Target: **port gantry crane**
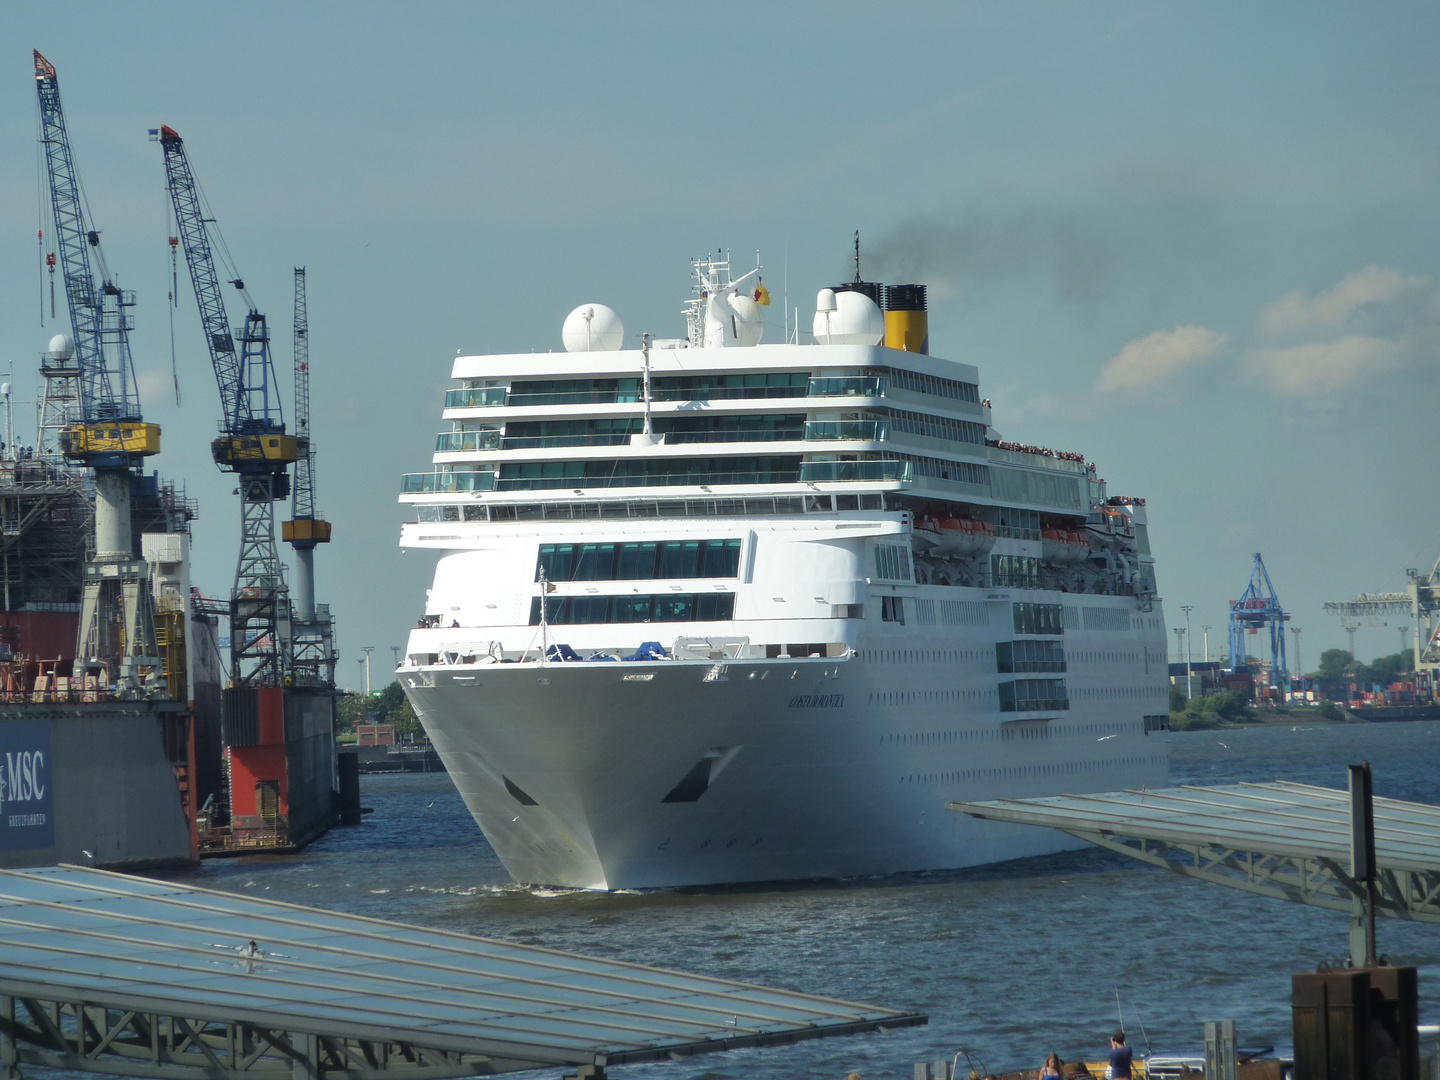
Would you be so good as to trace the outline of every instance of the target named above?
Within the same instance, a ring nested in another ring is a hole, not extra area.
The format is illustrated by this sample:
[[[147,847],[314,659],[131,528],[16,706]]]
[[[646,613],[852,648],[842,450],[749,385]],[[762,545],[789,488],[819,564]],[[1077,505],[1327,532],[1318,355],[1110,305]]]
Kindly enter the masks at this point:
[[[1405,570],[1409,581],[1406,592],[1363,593],[1349,601],[1328,602],[1324,604],[1325,613],[1337,615],[1351,636],[1351,653],[1354,660],[1353,631],[1363,619],[1372,625],[1379,619],[1392,617],[1413,618],[1415,628],[1413,642],[1414,665],[1419,681],[1432,696],[1440,691],[1440,557],[1427,574],[1413,567]]]
[[[1285,624],[1291,616],[1284,612],[1264,564],[1261,553],[1256,552],[1249,583],[1239,599],[1230,603],[1229,638],[1232,671],[1245,671],[1247,654],[1245,639],[1247,633],[1256,634],[1263,627],[1268,627],[1270,634],[1271,656],[1271,685],[1283,695],[1289,688],[1285,643]]]
[[[316,605],[314,583],[314,547],[331,540],[332,524],[315,514],[314,449],[311,432],[309,400],[309,347],[305,268],[294,269],[294,409],[297,450],[292,501],[292,520],[282,523],[282,537],[295,551],[296,574],[291,623],[293,676],[297,682],[333,684],[336,661],[333,646],[333,623],[327,605]]]
[[[60,397],[67,402],[57,441],[66,460],[93,469],[96,492],[93,559],[85,562],[75,675],[95,678],[97,687],[115,685],[120,697],[164,696],[165,691],[154,625],[154,610],[147,563],[135,557],[132,529],[132,479],[147,457],[160,452],[160,428],[142,419],[128,335],[133,325],[134,292],[120,289],[108,269],[97,230],[87,221],[84,196],[71,151],[54,65],[34,50],[40,126],[56,238],[73,334],[72,342],[58,337],[42,367],[49,381],[70,386]],[[98,284],[92,270],[92,255],[101,272]]]
[[[215,220],[207,214],[180,135],[166,125],[152,132],[152,139],[161,143],[178,232],[198,305],[207,346],[217,380],[223,412],[219,437],[212,441],[212,456],[222,470],[236,474],[241,505],[241,544],[230,602],[232,687],[282,686],[291,676],[287,589],[275,542],[274,503],[289,496],[289,466],[299,455],[296,437],[286,433],[270,351],[266,317],[258,311],[240,277],[228,280],[241,294],[248,309],[244,325],[231,332],[209,234]]]

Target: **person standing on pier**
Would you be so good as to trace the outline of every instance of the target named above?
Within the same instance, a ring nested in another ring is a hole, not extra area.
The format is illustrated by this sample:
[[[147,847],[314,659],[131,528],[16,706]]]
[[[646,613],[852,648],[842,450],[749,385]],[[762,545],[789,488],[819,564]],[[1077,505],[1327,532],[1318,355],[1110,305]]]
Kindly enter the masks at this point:
[[[1133,1051],[1127,1046],[1125,1033],[1121,1030],[1116,1032],[1111,1038],[1110,1063],[1108,1075],[1112,1080],[1131,1080]]]

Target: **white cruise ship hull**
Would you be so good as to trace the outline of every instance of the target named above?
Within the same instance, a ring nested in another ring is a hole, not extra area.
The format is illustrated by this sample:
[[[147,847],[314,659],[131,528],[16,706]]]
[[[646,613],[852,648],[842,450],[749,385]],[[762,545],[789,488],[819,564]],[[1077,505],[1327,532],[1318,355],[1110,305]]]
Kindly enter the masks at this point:
[[[846,659],[493,664],[406,672],[401,680],[470,811],[512,876],[521,883],[601,889],[624,889],[875,875],[973,866],[1084,846],[1064,833],[981,821],[944,810],[947,801],[1163,786],[1168,778],[1164,735],[1147,733],[1135,713],[1078,703],[1061,718],[1008,720],[987,697],[994,684],[994,638],[951,632],[886,641],[899,647],[861,651]],[[711,763],[704,791],[679,791],[683,801],[667,801],[708,755]],[[1127,682],[1163,712],[1164,681],[1158,677]]]

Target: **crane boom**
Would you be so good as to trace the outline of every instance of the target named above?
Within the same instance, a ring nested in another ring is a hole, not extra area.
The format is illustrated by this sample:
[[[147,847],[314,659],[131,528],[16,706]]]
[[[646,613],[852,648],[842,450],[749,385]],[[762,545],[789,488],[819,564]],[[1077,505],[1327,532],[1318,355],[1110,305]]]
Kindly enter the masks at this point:
[[[73,334],[73,367],[70,346],[62,337],[52,347],[53,367],[46,366],[47,386],[73,385],[75,408],[63,407],[58,440],[64,456],[93,468],[95,495],[93,555],[82,568],[83,584],[74,674],[114,673],[122,697],[161,696],[161,670],[147,564],[135,558],[132,530],[132,484],[136,467],[160,449],[160,427],[142,422],[129,339],[134,294],[115,285],[106,266],[98,232],[87,223],[83,193],[71,151],[55,66],[36,50],[33,54],[47,178]],[[92,249],[102,277],[98,289],[92,267]]]
[[[108,274],[99,234],[86,219],[83,195],[71,149],[54,65],[36,50],[34,56],[41,129],[58,250],[72,327],[79,386],[78,414],[61,438],[67,456],[101,467],[127,467],[140,464],[142,457],[159,452],[159,427],[142,423],[129,339],[133,319],[126,310],[134,306],[134,292],[120,289]],[[102,273],[98,287],[92,268],[91,249]]]
[[[289,495],[289,465],[299,456],[296,437],[286,434],[269,349],[269,334],[265,317],[250,303],[244,326],[235,334],[229,329],[209,231],[214,222],[204,214],[200,189],[191,169],[181,136],[166,125],[150,133],[162,145],[169,191],[220,395],[223,414],[220,437],[212,441],[212,457],[222,469],[238,475],[241,504],[241,544],[231,602],[231,685],[282,685],[292,669],[287,589],[275,542],[273,504]],[[229,281],[246,296],[242,279]]]
[[[245,388],[244,371],[229,324],[199,192],[181,137],[171,127],[163,126],[156,133],[164,153],[168,187],[172,197],[179,234],[201,318],[205,339],[221,396],[224,431],[241,432],[249,429],[253,418]],[[230,283],[243,288],[243,282],[237,279]]]

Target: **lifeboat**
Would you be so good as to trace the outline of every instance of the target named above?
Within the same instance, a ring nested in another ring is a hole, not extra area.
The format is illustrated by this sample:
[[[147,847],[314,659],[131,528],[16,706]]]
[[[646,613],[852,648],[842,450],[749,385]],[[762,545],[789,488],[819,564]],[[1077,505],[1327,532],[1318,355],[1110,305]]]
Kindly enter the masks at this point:
[[[1088,539],[1081,532],[1054,528],[1042,529],[1042,561],[1057,565],[1078,565],[1083,563],[1089,558],[1090,546]]]
[[[967,518],[945,517],[935,521],[939,542],[935,549],[937,554],[955,557],[968,558],[983,554],[991,549],[995,542],[995,528],[988,523]]]

